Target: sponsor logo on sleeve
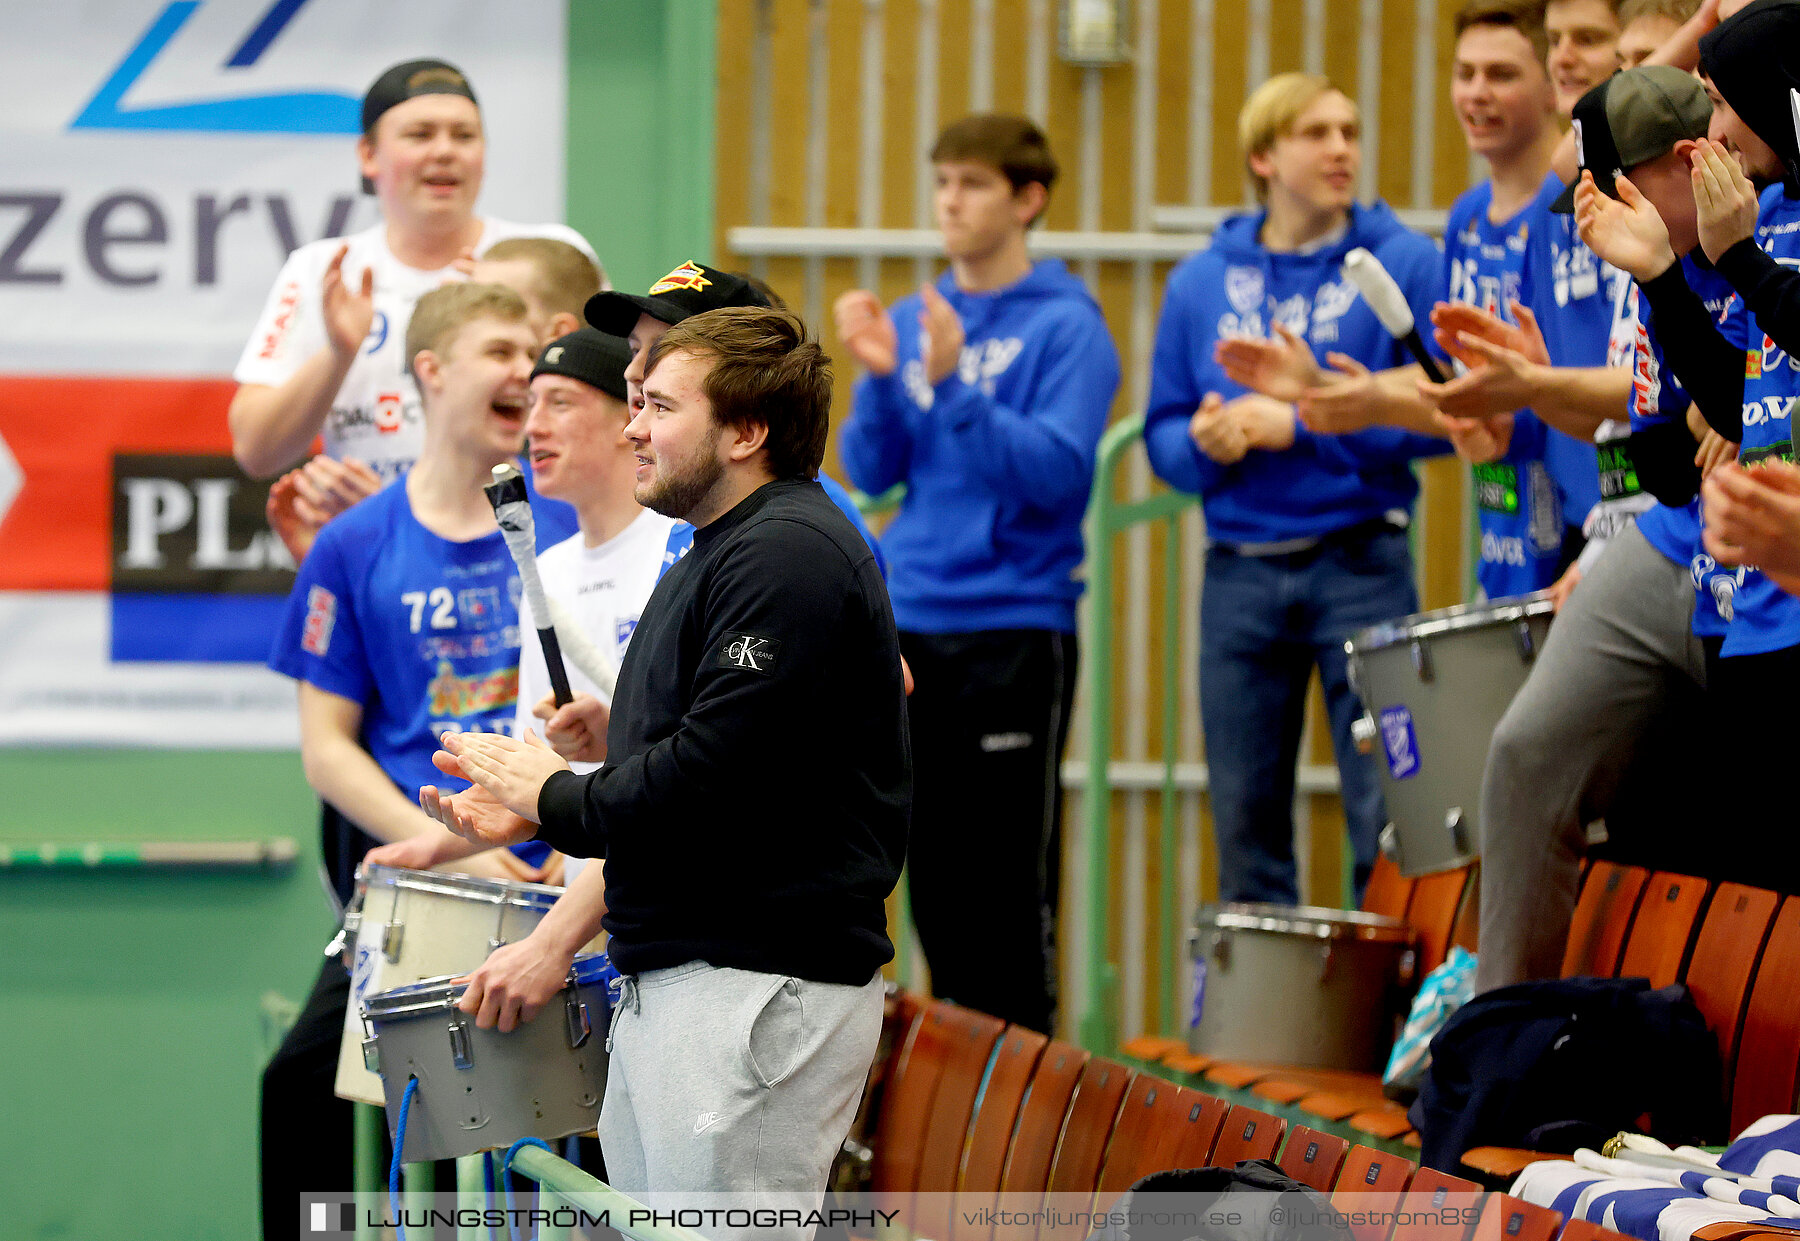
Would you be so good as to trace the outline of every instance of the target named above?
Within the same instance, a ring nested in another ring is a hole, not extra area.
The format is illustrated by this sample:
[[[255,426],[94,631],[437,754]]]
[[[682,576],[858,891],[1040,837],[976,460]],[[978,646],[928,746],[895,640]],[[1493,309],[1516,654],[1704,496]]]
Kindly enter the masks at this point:
[[[337,602],[334,594],[323,586],[315,584],[308,590],[307,611],[303,625],[301,644],[305,653],[320,657],[327,656],[336,618]]]

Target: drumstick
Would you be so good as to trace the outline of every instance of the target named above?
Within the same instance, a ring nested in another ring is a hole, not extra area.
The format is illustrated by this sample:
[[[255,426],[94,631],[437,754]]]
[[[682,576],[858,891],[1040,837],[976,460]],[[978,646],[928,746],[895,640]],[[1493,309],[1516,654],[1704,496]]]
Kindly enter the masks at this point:
[[[1433,382],[1441,385],[1447,378],[1426,349],[1417,329],[1413,313],[1398,285],[1377,258],[1367,248],[1357,247],[1347,254],[1342,265],[1343,274],[1358,289],[1386,330],[1405,345]]]
[[[547,666],[555,703],[559,706],[566,705],[573,699],[548,603],[536,564],[534,522],[522,474],[512,463],[503,463],[492,468],[493,480],[484,487],[509,551],[519,571],[524,595],[538,624],[537,631]]]
[[[522,585],[535,618],[540,622],[539,634],[555,644],[557,651],[609,696],[615,691],[617,666],[592,642],[564,606],[544,590],[536,566],[534,525],[521,474],[509,463],[495,468],[496,481],[484,488],[496,509],[496,515],[509,549],[520,571]],[[547,663],[552,667],[553,686],[563,667],[560,660],[551,660],[546,646]],[[503,476],[516,489],[497,495]],[[523,531],[515,533],[513,526],[522,521]],[[507,516],[501,517],[500,506],[507,505]],[[568,699],[557,698],[559,705]]]
[[[559,599],[553,596],[548,598],[549,614],[561,645],[569,661],[609,696],[614,692],[618,670],[611,660],[592,642],[576,620]]]

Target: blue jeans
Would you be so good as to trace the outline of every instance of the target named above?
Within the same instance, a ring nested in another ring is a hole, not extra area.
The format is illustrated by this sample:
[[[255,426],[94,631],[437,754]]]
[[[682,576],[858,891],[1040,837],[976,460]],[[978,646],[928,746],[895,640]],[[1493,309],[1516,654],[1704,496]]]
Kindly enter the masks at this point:
[[[1418,610],[1407,535],[1390,526],[1346,534],[1303,552],[1257,557],[1215,547],[1207,552],[1201,604],[1199,666],[1201,703],[1222,900],[1294,903],[1298,898],[1293,841],[1293,799],[1308,680],[1315,665],[1321,674],[1355,864],[1355,887],[1359,900],[1375,858],[1385,812],[1373,760],[1355,751],[1350,726],[1363,708],[1348,682],[1345,642],[1358,629]]]

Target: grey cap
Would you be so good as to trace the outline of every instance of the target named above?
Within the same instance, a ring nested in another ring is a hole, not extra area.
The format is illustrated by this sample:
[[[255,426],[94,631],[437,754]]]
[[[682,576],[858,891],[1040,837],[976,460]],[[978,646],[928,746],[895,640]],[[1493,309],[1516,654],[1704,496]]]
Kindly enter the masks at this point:
[[[1616,199],[1615,178],[1621,172],[1664,155],[1684,140],[1697,140],[1707,133],[1713,107],[1698,80],[1691,74],[1670,66],[1648,65],[1622,71],[1585,93],[1573,108],[1572,116],[1580,168],[1592,173],[1598,189]],[[1579,175],[1552,204],[1552,210],[1566,214],[1571,212]]]

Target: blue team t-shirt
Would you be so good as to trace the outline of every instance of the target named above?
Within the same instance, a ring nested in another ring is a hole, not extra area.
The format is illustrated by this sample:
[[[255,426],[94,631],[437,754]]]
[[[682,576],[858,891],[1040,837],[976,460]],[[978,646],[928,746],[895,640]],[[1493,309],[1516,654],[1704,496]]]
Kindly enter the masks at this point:
[[[1549,430],[1529,409],[1517,411],[1508,451],[1500,459],[1472,467],[1480,546],[1477,580],[1488,599],[1525,594],[1548,587],[1556,578],[1565,524],[1559,495],[1544,460]],[[1451,209],[1446,229],[1444,261],[1446,301],[1478,306],[1509,324],[1516,322],[1509,303],[1521,297],[1521,285],[1530,220],[1560,193],[1561,185],[1550,175],[1531,202],[1501,224],[1491,221],[1492,182],[1484,182],[1461,195]],[[1447,358],[1433,341],[1432,349],[1442,359]]]
[[[1700,637],[1719,637],[1725,635],[1737,585],[1736,571],[1719,565],[1705,552],[1701,539],[1700,500],[1696,497],[1683,506],[1654,505],[1637,516],[1637,527],[1653,548],[1673,562],[1687,567],[1696,590],[1692,629]],[[1633,432],[1672,422],[1684,423],[1691,397],[1667,363],[1664,347],[1656,332],[1651,307],[1633,283],[1627,298],[1635,324],[1630,422]],[[1686,257],[1681,261],[1686,279],[1717,322],[1735,298],[1730,285],[1711,268],[1702,268]]]
[[[1621,302],[1628,276],[1600,260],[1575,234],[1574,216],[1551,212],[1546,205],[1533,208],[1521,278],[1521,299],[1537,318],[1555,366],[1588,368],[1607,365],[1616,308]],[[1566,520],[1579,525],[1601,497],[1595,446],[1549,427],[1545,447],[1545,462],[1559,489]]]
[[[1740,298],[1733,300],[1721,328],[1728,340],[1746,350],[1740,462],[1747,465],[1773,457],[1794,460],[1792,416],[1796,395],[1800,393],[1800,358],[1791,357],[1768,337]],[[1754,568],[1740,568],[1732,616],[1722,652],[1726,656],[1767,653],[1800,645],[1800,602]],[[1785,267],[1800,267],[1800,199],[1789,199],[1779,183],[1764,191],[1756,232],[1756,243]]]
[[[439,772],[430,761],[441,733],[453,731],[513,732],[518,679],[520,582],[500,532],[463,542],[447,541],[423,527],[410,509],[404,476],[325,525],[301,565],[268,660],[273,670],[363,705],[360,741],[400,791],[411,800],[424,784],[458,792],[468,784]],[[539,547],[568,536],[565,522],[539,501]],[[550,850],[536,841],[514,851],[536,865]]]

